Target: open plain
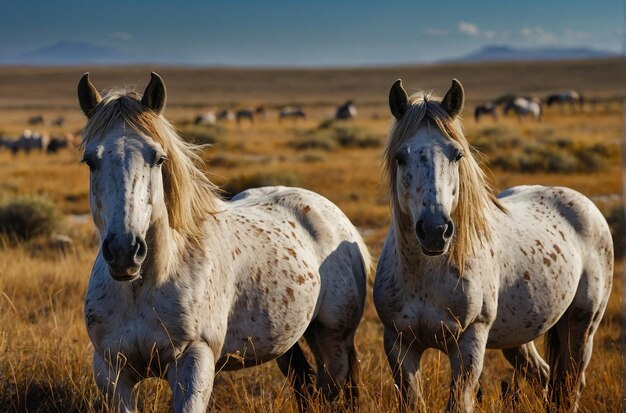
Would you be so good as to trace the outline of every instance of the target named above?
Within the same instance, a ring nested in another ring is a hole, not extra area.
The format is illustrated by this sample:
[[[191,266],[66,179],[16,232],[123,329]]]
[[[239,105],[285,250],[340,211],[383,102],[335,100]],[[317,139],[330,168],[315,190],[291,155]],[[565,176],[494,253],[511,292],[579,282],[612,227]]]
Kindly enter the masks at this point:
[[[84,120],[76,101],[76,85],[81,74],[90,70],[93,83],[100,89],[128,85],[142,92],[152,69],[162,75],[169,90],[165,114],[188,140],[213,144],[204,151],[205,169],[213,181],[224,188],[224,197],[252,186],[283,184],[302,187],[321,193],[339,206],[359,229],[376,261],[390,221],[388,201],[381,173],[382,150],[392,120],[386,103],[390,85],[400,77],[409,92],[422,88],[444,94],[454,77],[463,81],[467,98],[463,119],[465,134],[482,154],[484,167],[490,168],[495,186],[500,189],[519,184],[569,185],[591,198],[608,217],[622,204],[624,94],[626,90],[626,59],[606,60],[532,63],[456,64],[370,68],[324,69],[230,69],[122,67],[100,68],[0,68],[0,136],[14,138],[27,128],[52,134],[78,134]],[[0,411],[61,412],[106,410],[93,381],[91,367],[92,348],[83,322],[83,303],[91,265],[100,245],[89,215],[88,169],[80,163],[79,147],[71,147],[50,155],[39,151],[13,154],[0,148],[0,201],[6,202],[17,197],[43,198],[54,206],[55,225],[43,234],[21,242],[5,237],[0,248]],[[617,412],[623,410],[625,368],[623,354],[622,251],[618,251],[612,295],[597,337],[580,406],[582,412]],[[211,405],[214,410],[228,412],[297,412],[294,396],[274,362],[263,366],[217,375]],[[387,412],[396,409],[393,383],[382,347],[382,327],[372,304],[370,279],[366,308],[356,339],[361,369],[361,412]],[[473,106],[509,93],[541,97],[563,89],[574,89],[586,95],[585,106],[574,113],[568,108],[546,107],[541,121],[508,117],[473,119]],[[485,394],[479,410],[485,412],[513,411],[511,396],[502,398],[501,381],[511,381],[512,370],[500,352],[489,350],[481,382]],[[423,361],[426,402],[436,411],[444,408],[449,386],[449,363],[444,355],[429,349]],[[264,106],[266,116],[239,123],[223,121],[212,125],[194,125],[194,118],[204,112]],[[139,389],[146,412],[170,411],[170,391],[165,381],[147,380]],[[519,412],[543,411],[543,401],[529,386],[522,384],[515,406]],[[336,106],[353,98],[359,111],[356,120],[331,121]],[[300,105],[307,119],[278,119],[279,109],[288,105]],[[50,120],[62,116],[67,120],[63,126],[27,125],[27,118],[41,114]],[[332,411],[331,407],[319,405],[318,411]],[[614,230],[622,238],[623,223]]]

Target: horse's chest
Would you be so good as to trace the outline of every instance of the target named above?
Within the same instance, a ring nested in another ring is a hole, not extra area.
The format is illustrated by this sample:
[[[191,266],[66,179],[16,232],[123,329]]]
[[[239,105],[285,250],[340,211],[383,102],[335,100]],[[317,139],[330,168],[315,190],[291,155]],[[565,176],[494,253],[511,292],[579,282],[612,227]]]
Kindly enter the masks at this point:
[[[389,309],[381,315],[386,325],[394,327],[398,332],[402,332],[409,340],[415,340],[425,347],[443,348],[450,337],[456,337],[466,329],[468,325],[478,317],[483,307],[483,291],[477,283],[473,283],[466,279],[460,279],[455,274],[440,274],[436,277],[426,277],[420,282],[406,284],[395,289],[396,293],[383,298],[379,296],[377,306]]]
[[[119,298],[113,299],[113,294],[110,300],[100,300],[97,305],[92,305],[89,300],[85,307],[85,318],[89,335],[96,351],[101,354],[123,354],[124,358],[141,374],[152,375],[163,371],[167,364],[181,353],[194,334],[180,309],[175,305],[167,305],[145,302],[140,304],[129,302],[125,302]]]

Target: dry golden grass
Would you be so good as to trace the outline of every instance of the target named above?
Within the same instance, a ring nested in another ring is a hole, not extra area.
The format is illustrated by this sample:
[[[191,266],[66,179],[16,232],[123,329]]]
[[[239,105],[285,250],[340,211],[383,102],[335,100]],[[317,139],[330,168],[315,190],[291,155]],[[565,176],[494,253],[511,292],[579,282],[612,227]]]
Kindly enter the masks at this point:
[[[279,123],[274,110],[266,120],[253,125],[226,125],[214,147],[206,152],[207,169],[216,183],[224,184],[236,177],[265,173],[294,175],[300,185],[323,194],[340,206],[360,229],[374,257],[379,255],[390,218],[380,171],[382,148],[336,148],[330,151],[293,149],[289,144],[332,114],[333,105],[353,96],[364,103],[354,124],[367,130],[383,142],[391,121],[385,104],[389,84],[398,77],[406,77],[408,87],[429,86],[443,94],[452,76],[463,80],[471,100],[478,101],[512,91],[537,92],[597,83],[596,96],[607,98],[615,95],[615,84],[625,85],[623,58],[598,63],[544,64],[538,77],[520,77],[529,68],[523,64],[444,66],[416,68],[291,71],[199,70],[167,69],[162,71],[172,99],[166,115],[180,126],[203,110],[231,103],[237,107],[266,102],[271,106],[301,101],[310,116],[306,121]],[[0,246],[0,411],[105,411],[91,375],[91,347],[83,323],[83,299],[97,245],[88,216],[88,168],[78,165],[79,154],[70,150],[54,155],[35,154],[15,156],[0,150],[0,199],[29,193],[47,196],[67,217],[59,230],[75,238],[72,247],[63,251],[49,248],[45,240],[34,240],[19,246]],[[41,112],[51,117],[61,114],[68,116],[68,130],[77,130],[83,121],[74,103],[74,88],[82,69],[4,69],[0,69],[0,83],[11,85],[0,99],[0,129],[14,135],[24,127],[27,116]],[[548,110],[542,123],[504,119],[496,124],[489,120],[477,124],[470,118],[471,103],[466,110],[465,132],[471,142],[479,138],[491,127],[515,132],[525,142],[539,142],[547,136],[567,138],[575,142],[602,143],[620,148],[623,131],[621,104],[615,103],[575,116]],[[581,403],[582,412],[622,411],[624,363],[622,356],[622,265],[618,262],[612,297],[598,333]],[[296,405],[287,383],[274,363],[217,376],[211,406],[222,411],[267,411],[296,412]],[[382,329],[369,294],[356,341],[361,363],[361,411],[384,412],[395,410],[394,388],[382,346]],[[521,173],[494,171],[495,184],[500,188],[525,183],[571,186],[591,197],[621,193],[622,156],[620,151],[608,157],[601,172],[580,174]],[[488,351],[482,383],[485,396],[480,412],[512,411],[511,400],[501,400],[500,381],[510,379],[512,370],[498,351]],[[444,408],[450,379],[447,357],[430,349],[424,358],[425,398],[434,411]],[[131,82],[146,83],[148,69],[96,69],[92,80],[101,88]],[[149,380],[139,388],[147,412],[170,411],[170,393],[164,381]],[[542,411],[542,400],[524,384],[517,405],[519,412]],[[321,405],[313,411],[333,411]]]

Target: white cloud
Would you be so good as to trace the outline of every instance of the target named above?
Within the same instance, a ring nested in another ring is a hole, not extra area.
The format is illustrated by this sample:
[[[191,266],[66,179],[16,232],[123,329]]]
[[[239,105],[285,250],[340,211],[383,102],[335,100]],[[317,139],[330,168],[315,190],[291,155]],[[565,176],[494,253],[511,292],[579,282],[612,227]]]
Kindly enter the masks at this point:
[[[536,45],[544,46],[545,45],[554,45],[562,43],[562,39],[559,39],[559,36],[553,32],[546,30],[541,27],[536,26],[534,27],[525,27],[519,30],[519,33],[524,41],[531,44]]]
[[[563,36],[564,40],[572,42],[576,42],[585,41],[589,40],[591,37],[590,33],[582,31],[574,30],[567,28],[566,27],[563,31]]]
[[[127,41],[131,39],[132,37],[133,36],[129,33],[125,32],[115,32],[111,34],[111,38],[115,40],[123,41]]]
[[[423,30],[423,34],[430,36],[438,36],[442,37],[450,35],[449,34],[449,30],[440,29],[436,28],[427,28]]]
[[[460,23],[459,21],[457,28],[460,33],[462,33],[466,34],[470,36],[477,36],[481,33],[477,25],[473,23],[461,21]]]

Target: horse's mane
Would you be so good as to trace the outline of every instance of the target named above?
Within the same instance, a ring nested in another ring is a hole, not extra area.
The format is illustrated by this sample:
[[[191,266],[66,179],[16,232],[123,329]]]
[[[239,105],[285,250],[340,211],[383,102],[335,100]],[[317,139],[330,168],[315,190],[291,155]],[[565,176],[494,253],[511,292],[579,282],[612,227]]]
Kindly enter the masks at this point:
[[[170,227],[196,240],[202,236],[201,223],[206,215],[217,212],[219,200],[218,189],[198,166],[201,161],[199,153],[203,146],[189,144],[180,138],[172,125],[162,116],[151,110],[146,109],[141,103],[138,95],[134,92],[121,89],[109,91],[98,105],[83,130],[82,150],[90,141],[102,137],[122,122],[137,131],[151,138],[163,148],[168,159],[163,165],[163,178],[165,198]]]
[[[456,229],[454,239],[450,246],[448,258],[463,271],[465,258],[476,251],[483,241],[491,238],[491,230],[486,215],[495,208],[505,211],[497,199],[493,187],[472,155],[473,150],[463,133],[459,121],[451,118],[440,104],[441,99],[424,92],[419,92],[411,97],[410,104],[401,119],[395,121],[390,131],[384,154],[384,173],[387,180],[392,212],[397,220],[403,214],[398,204],[397,195],[397,168],[394,156],[401,147],[423,127],[438,129],[448,138],[458,143],[462,148],[466,156],[460,161],[459,168],[460,181],[458,205],[452,215]]]

